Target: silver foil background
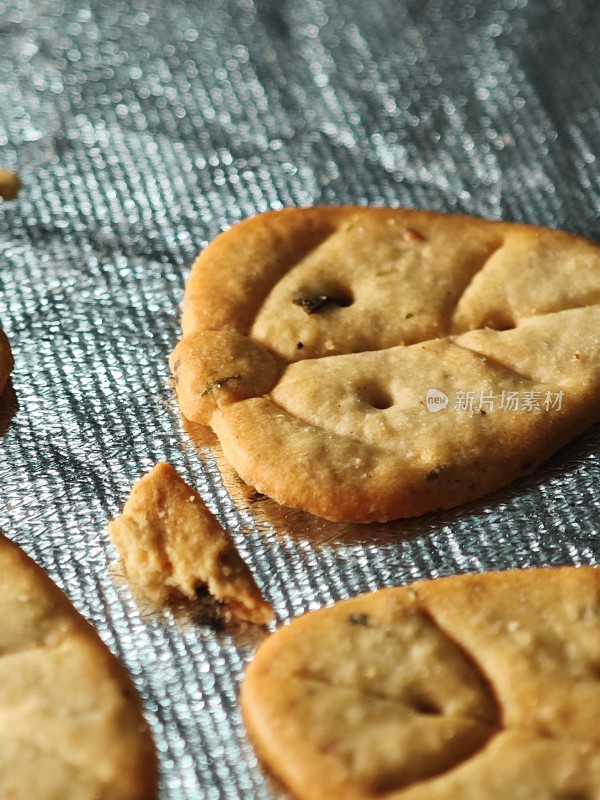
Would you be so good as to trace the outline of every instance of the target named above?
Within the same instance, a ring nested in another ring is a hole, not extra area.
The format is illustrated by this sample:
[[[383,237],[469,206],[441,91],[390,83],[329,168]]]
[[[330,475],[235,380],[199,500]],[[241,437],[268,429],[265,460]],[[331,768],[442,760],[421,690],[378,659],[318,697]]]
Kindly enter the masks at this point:
[[[162,761],[161,798],[276,798],[282,792],[264,777],[243,732],[236,697],[243,668],[262,634],[240,627],[220,629],[201,617],[158,616],[139,609],[115,569],[105,523],[120,510],[132,482],[159,460],[169,459],[227,525],[275,609],[279,621],[366,590],[440,575],[521,566],[596,563],[600,554],[597,427],[532,476],[483,501],[449,513],[383,526],[337,526],[284,510],[246,490],[229,474],[202,431],[183,430],[169,382],[166,359],[176,340],[184,281],[194,256],[217,233],[250,214],[295,204],[348,203],[415,206],[558,226],[600,239],[600,5],[593,0],[302,0],[0,0],[0,164],[18,169],[25,185],[17,202],[0,204],[0,323],[12,342],[17,367],[0,407],[0,528],[47,570],[130,670],[144,699]]]

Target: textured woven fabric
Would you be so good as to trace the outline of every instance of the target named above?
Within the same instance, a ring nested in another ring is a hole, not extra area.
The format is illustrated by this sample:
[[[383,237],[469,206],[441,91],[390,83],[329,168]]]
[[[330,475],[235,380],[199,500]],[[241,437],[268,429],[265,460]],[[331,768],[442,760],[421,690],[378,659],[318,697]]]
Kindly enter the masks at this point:
[[[286,511],[242,488],[201,432],[182,429],[165,362],[178,336],[178,319],[185,277],[195,253],[220,231],[252,213],[296,204],[339,203],[407,205],[557,226],[600,239],[600,45],[600,5],[593,0],[173,0],[0,0],[0,163],[21,173],[24,189],[16,202],[0,204],[0,323],[12,342],[16,363],[12,384],[0,403],[0,528],[48,571],[128,667],[142,695],[161,755],[161,798],[276,798],[281,792],[264,778],[243,731],[235,694],[245,665],[262,634],[242,627],[219,630],[205,620],[152,615],[138,608],[116,570],[105,522],[120,510],[132,482],[158,460],[170,460],[230,529],[281,620],[368,589],[439,575],[519,566],[595,563],[600,555],[598,429],[591,431],[532,476],[485,500],[446,514],[367,528],[331,524]]]

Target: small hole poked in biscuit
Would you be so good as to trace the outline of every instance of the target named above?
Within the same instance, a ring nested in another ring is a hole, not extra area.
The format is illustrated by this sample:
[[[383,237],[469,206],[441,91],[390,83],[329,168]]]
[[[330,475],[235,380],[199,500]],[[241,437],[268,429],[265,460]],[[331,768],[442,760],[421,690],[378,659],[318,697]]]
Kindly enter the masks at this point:
[[[410,697],[409,704],[412,709],[419,714],[430,716],[440,715],[444,712],[439,704],[432,700],[422,695],[415,694]]]
[[[514,329],[516,326],[514,319],[507,312],[499,311],[488,316],[481,327],[492,329],[500,332]]]
[[[359,398],[364,404],[368,405],[377,410],[384,410],[389,408],[394,405],[394,398],[388,389],[382,386],[374,384],[367,384],[357,387],[357,394]]]

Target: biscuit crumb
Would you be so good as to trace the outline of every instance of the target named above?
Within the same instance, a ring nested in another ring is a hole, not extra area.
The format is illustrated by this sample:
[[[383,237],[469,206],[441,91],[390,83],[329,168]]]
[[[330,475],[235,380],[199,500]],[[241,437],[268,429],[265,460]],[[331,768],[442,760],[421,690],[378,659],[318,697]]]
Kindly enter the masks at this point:
[[[275,619],[272,607],[262,596],[249,569],[237,551],[231,538],[208,509],[199,495],[184,481],[169,463],[159,463],[134,486],[121,515],[109,523],[109,533],[123,560],[126,574],[135,592],[156,605],[163,605],[180,596],[193,601],[204,588],[235,617],[255,624],[265,624]]]
[[[21,187],[21,182],[19,176],[14,172],[0,166],[0,197],[6,200],[11,200],[16,197]]]

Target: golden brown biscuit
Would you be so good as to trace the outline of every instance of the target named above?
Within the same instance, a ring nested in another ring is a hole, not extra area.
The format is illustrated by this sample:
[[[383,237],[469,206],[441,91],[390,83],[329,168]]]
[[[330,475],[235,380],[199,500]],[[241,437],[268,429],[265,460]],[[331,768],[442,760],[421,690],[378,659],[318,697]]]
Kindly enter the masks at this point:
[[[528,472],[600,417],[600,336],[600,247],[582,238],[554,230],[418,211],[345,207],[285,210],[254,217],[217,238],[196,261],[186,286],[182,323],[184,336],[170,357],[180,406],[185,417],[214,428],[227,459],[247,483],[278,501],[334,520],[365,522],[417,515],[477,498]]]
[[[0,197],[6,200],[11,200],[15,198],[21,187],[21,182],[19,176],[14,172],[0,166]]]
[[[241,619],[263,625],[274,619],[273,609],[264,599],[249,569],[237,551],[231,538],[207,508],[199,494],[184,481],[169,463],[159,463],[134,486],[120,516],[109,523],[110,536],[123,559],[126,572],[134,590],[155,604],[164,604],[175,595],[195,599],[200,587],[207,586],[210,594],[230,612]]]
[[[143,719],[141,705],[133,685],[123,669],[92,628],[76,611],[65,596],[36,564],[6,539],[0,535],[0,797],[18,800],[46,800],[51,797],[66,800],[150,800],[158,795],[157,760],[148,726]]]
[[[454,577],[376,592],[301,616],[266,640],[259,648],[245,675],[240,701],[246,726],[259,755],[299,800],[326,800],[343,797],[349,800],[477,800],[600,798],[600,671],[600,569],[564,567]]]

